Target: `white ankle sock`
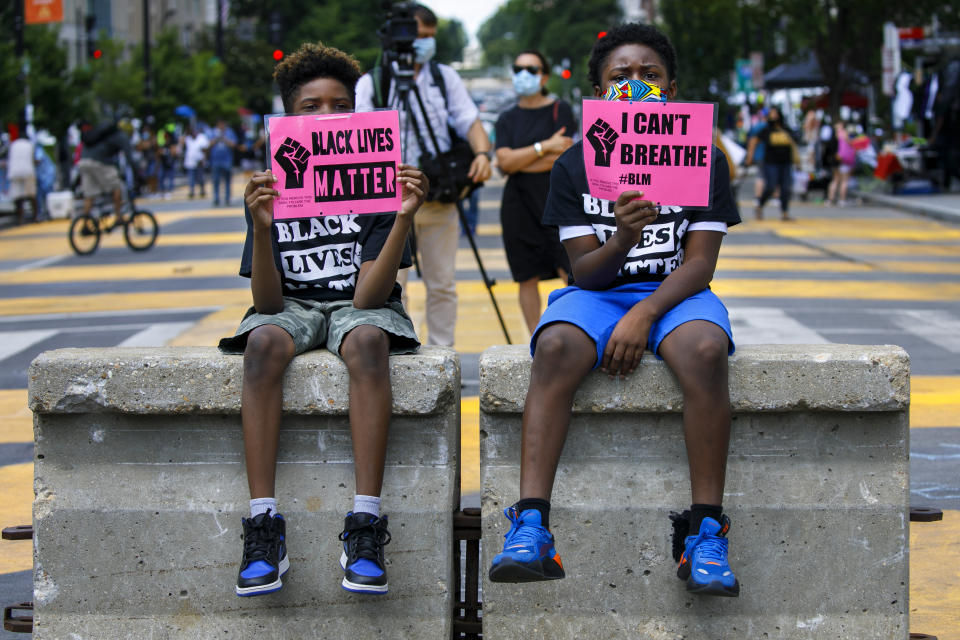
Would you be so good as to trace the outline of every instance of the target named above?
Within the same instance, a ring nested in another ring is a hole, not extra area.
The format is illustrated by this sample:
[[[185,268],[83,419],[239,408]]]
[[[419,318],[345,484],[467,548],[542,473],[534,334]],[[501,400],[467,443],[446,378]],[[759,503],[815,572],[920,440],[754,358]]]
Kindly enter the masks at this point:
[[[277,514],[277,504],[276,499],[272,497],[260,498],[250,500],[250,517],[253,518],[270,510],[272,516]]]
[[[356,513],[360,512],[372,514],[373,515],[379,517],[380,513],[381,498],[378,496],[371,496],[356,494],[354,500],[353,512]]]

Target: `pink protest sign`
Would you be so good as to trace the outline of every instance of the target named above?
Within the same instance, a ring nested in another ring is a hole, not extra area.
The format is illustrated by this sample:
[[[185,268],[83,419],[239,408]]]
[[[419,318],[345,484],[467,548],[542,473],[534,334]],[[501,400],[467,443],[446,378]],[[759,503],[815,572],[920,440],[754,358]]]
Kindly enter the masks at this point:
[[[614,201],[623,191],[636,190],[643,192],[644,198],[666,205],[707,207],[710,203],[711,161],[715,106],[711,103],[657,102],[634,102],[595,100],[583,100],[583,149],[588,186],[591,196]]]
[[[281,195],[274,201],[274,219],[286,219],[312,216],[396,212],[401,208],[402,196],[397,184],[397,173],[401,158],[399,143],[399,119],[397,110],[327,115],[278,116],[268,117],[269,151],[272,172],[278,177],[277,188]]]

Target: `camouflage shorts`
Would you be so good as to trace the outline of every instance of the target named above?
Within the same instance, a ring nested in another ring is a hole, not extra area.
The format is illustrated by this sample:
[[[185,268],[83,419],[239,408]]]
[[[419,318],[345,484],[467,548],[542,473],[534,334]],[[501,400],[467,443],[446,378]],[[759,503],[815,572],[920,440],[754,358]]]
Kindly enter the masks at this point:
[[[362,325],[370,325],[382,329],[390,339],[390,355],[414,353],[419,346],[412,321],[406,313],[400,301],[389,300],[383,307],[372,309],[356,309],[350,300],[321,301],[284,297],[284,309],[277,314],[260,314],[250,307],[234,336],[222,339],[219,344],[220,350],[229,353],[243,353],[248,335],[254,329],[263,325],[275,325],[285,330],[294,340],[296,354],[323,347],[338,355],[343,339],[350,330]]]

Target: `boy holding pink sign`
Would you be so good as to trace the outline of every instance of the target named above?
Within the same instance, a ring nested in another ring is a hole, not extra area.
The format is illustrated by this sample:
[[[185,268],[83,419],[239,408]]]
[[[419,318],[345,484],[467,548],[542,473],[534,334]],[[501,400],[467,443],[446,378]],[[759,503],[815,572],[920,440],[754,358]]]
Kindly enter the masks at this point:
[[[293,356],[323,346],[343,358],[349,373],[349,414],[355,466],[356,496],[341,533],[344,590],[377,594],[388,592],[383,549],[390,539],[387,517],[379,511],[392,400],[388,359],[389,354],[411,353],[419,347],[412,322],[403,309],[396,277],[399,268],[411,265],[407,236],[413,219],[430,185],[418,169],[402,164],[396,167],[395,181],[403,195],[397,213],[315,215],[320,204],[297,218],[280,218],[273,208],[281,193],[298,181],[287,173],[283,184],[271,170],[256,172],[244,191],[247,232],[240,274],[251,279],[253,304],[234,336],[220,341],[222,351],[244,354],[241,412],[251,516],[243,519],[243,555],[235,590],[238,596],[254,596],[279,590],[289,565],[285,538],[286,522],[276,509],[275,476],[282,409],[282,378]],[[356,60],[341,51],[318,44],[306,44],[278,64],[274,73],[288,115],[351,114],[354,107],[354,88],[362,73]],[[290,160],[286,166],[298,167],[302,158],[278,148],[273,156]]]
[[[729,400],[727,358],[734,348],[727,310],[709,288],[726,228],[741,221],[732,196],[725,156],[710,144],[712,126],[707,127],[706,159],[696,150],[687,162],[684,149],[669,157],[700,171],[708,159],[712,166],[702,194],[692,194],[710,204],[698,209],[662,205],[643,198],[645,194],[626,185],[614,202],[597,197],[588,186],[588,161],[609,168],[611,157],[624,157],[626,150],[618,147],[616,125],[584,117],[584,141],[568,149],[554,164],[543,223],[557,225],[572,268],[572,285],[553,292],[531,340],[533,362],[522,424],[520,500],[504,512],[511,523],[502,552],[493,559],[489,575],[493,582],[523,582],[564,578],[565,573],[549,527],[550,498],[558,465],[569,426],[574,394],[584,377],[595,367],[615,378],[633,373],[646,348],[665,361],[679,381],[684,397],[683,421],[693,499],[689,511],[670,517],[674,522],[674,554],[679,563],[677,573],[691,593],[737,596],[740,588],[727,560],[729,518],[723,514],[722,504],[731,417]],[[611,100],[664,102],[677,96],[676,53],[668,38],[649,25],[627,24],[613,29],[595,43],[588,66],[596,97]],[[623,113],[640,111],[639,106],[622,104]],[[667,109],[647,112],[666,115]]]

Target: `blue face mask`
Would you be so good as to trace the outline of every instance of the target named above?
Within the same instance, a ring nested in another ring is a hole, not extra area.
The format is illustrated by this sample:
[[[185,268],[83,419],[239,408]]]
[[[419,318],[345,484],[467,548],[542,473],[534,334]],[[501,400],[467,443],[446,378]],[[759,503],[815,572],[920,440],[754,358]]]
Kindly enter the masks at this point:
[[[512,78],[514,89],[521,96],[530,96],[534,95],[540,91],[540,86],[541,74],[532,74],[524,69],[519,72],[513,75]]]
[[[415,56],[415,62],[419,64],[425,64],[431,60],[435,54],[436,50],[436,41],[434,37],[414,39],[413,45]]]

